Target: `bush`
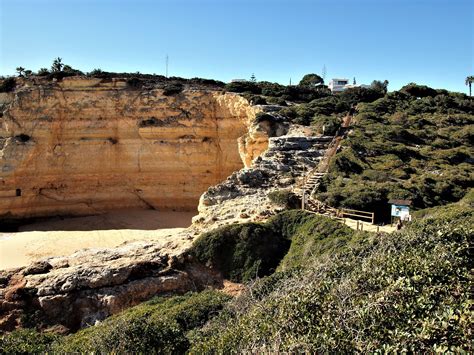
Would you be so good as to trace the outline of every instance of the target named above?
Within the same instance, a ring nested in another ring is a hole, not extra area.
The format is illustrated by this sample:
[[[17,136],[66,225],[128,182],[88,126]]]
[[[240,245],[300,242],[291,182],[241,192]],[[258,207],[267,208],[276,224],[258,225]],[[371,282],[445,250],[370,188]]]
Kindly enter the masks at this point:
[[[278,97],[270,97],[266,99],[268,103],[269,104],[283,106],[287,106],[287,102],[282,98]]]
[[[403,86],[400,90],[400,92],[405,93],[412,96],[421,98],[428,97],[433,97],[437,95],[438,94],[436,90],[424,85],[418,85],[414,83],[410,83],[410,84]]]
[[[246,81],[241,81],[243,82],[237,81],[239,82],[233,82],[229,83],[225,86],[225,90],[230,92],[234,92],[241,93],[248,92],[254,94],[258,94],[258,95],[262,93],[262,89],[254,82]]]
[[[164,88],[163,95],[168,96],[172,96],[181,93],[184,89],[184,88],[183,84],[177,83],[169,83],[171,84],[166,84]]]
[[[48,76],[50,73],[50,71],[46,68],[40,68],[37,73],[38,76]]]
[[[195,241],[191,250],[191,254],[200,262],[220,271],[224,277],[236,282],[246,281],[272,273],[277,266],[280,259],[284,256],[290,245],[290,241],[277,231],[273,230],[271,224],[246,223],[248,224],[226,226],[202,235]]]
[[[220,310],[230,297],[215,291],[205,291],[200,293],[190,293],[184,296],[158,297],[142,304],[131,308],[117,315],[111,317],[98,325],[82,330],[75,334],[63,338],[56,342],[52,348],[53,352],[62,353],[84,353],[88,352],[103,353],[184,353],[190,345],[186,334],[195,328],[201,327]]]
[[[315,115],[312,120],[311,125],[315,127],[318,133],[324,133],[324,135],[335,135],[341,125],[341,119],[334,115],[330,116],[322,115]]]
[[[277,191],[273,191],[268,194],[268,198],[274,203],[279,205],[287,209],[295,209],[300,208],[301,204],[301,202],[297,195],[288,190],[275,190]]]
[[[334,207],[347,207],[378,212],[379,221],[387,222],[389,218],[387,200],[391,196],[401,195],[413,201],[415,209],[430,207],[457,201],[462,198],[467,188],[471,187],[468,176],[474,173],[472,164],[468,164],[473,147],[471,138],[474,127],[474,112],[464,96],[413,84],[409,84],[400,91],[390,93],[371,103],[359,103],[351,132],[343,142],[343,149],[338,152],[330,163],[330,172],[334,178],[321,187],[317,198],[325,201]],[[317,100],[308,105],[314,110],[335,109],[335,101],[328,98]],[[339,174],[346,178],[343,183],[336,178]]]
[[[143,85],[142,81],[139,78],[135,77],[131,77],[133,78],[128,78],[126,81],[127,86],[134,89],[140,89]]]
[[[14,89],[16,85],[16,81],[15,78],[11,77],[4,79],[0,85],[0,92],[12,92]]]
[[[300,86],[315,86],[319,84],[323,84],[324,82],[323,78],[316,74],[307,74],[306,73],[299,83]]]
[[[349,149],[344,149],[343,151],[336,155],[334,159],[330,164],[330,168],[331,172],[341,173],[345,176],[349,176],[352,174],[359,174],[363,172],[365,164],[361,160],[355,156],[354,152]]]
[[[33,329],[19,329],[21,330],[16,330],[8,334],[4,334],[0,336],[0,353],[5,354],[39,354],[49,352],[53,342],[57,340],[59,336],[47,333],[40,333]]]
[[[263,97],[259,95],[251,95],[248,99],[251,104],[254,105],[266,105],[267,103],[266,99]]]

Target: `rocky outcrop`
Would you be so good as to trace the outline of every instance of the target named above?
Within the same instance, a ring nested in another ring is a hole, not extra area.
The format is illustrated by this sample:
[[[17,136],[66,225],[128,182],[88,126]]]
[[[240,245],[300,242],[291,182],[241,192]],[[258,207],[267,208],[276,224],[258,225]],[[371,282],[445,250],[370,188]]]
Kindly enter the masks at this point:
[[[34,326],[44,329],[52,326],[61,328],[65,332],[73,331],[86,326],[94,324],[110,315],[148,299],[158,294],[177,293],[200,290],[206,287],[223,288],[225,283],[218,273],[195,264],[184,252],[190,246],[191,240],[188,233],[183,233],[180,238],[164,243],[137,242],[113,249],[92,249],[80,251],[67,257],[52,258],[35,263],[26,268],[4,272],[0,276],[0,331],[7,331],[19,326]]]
[[[245,149],[239,149],[238,138],[247,134],[258,110],[237,94],[206,90],[187,90],[167,97],[162,89],[128,87],[124,80],[108,80],[72,77],[56,83],[27,84],[12,94],[4,94],[0,99],[0,216],[19,218],[37,216],[91,214],[111,209],[132,207],[184,210],[195,209],[200,195],[209,187],[221,181],[257,156],[266,147],[259,142],[257,147],[249,139]]]
[[[198,209],[199,215],[193,218],[194,226],[205,230],[232,223],[263,220],[280,211],[282,207],[276,205],[269,199],[268,194],[273,191],[283,189],[292,190],[296,182],[302,179],[303,175],[316,166],[322,158],[332,137],[324,137],[306,136],[302,127],[294,126],[290,129],[286,128],[287,134],[279,137],[272,137],[268,139],[268,149],[254,160],[250,168],[244,168],[228,177],[224,182],[211,187],[201,196]]]

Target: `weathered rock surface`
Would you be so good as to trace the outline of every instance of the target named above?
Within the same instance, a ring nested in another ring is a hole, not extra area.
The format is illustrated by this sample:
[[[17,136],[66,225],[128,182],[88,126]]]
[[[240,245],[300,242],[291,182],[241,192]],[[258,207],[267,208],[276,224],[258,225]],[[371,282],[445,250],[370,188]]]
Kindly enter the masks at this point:
[[[125,81],[71,77],[57,83],[24,86],[12,94],[3,94],[0,101],[0,216],[17,218],[37,216],[89,214],[117,208],[138,207],[183,210],[195,209],[200,195],[209,187],[219,182],[261,153],[266,147],[260,141],[254,148],[252,138],[239,150],[238,138],[246,135],[258,109],[249,105],[248,101],[236,94],[205,90],[187,90],[171,96],[164,95],[162,89],[139,89],[127,87]]]
[[[286,128],[287,135],[268,138],[268,150],[254,160],[251,167],[242,169],[234,173],[223,182],[210,188],[201,196],[198,209],[199,215],[193,218],[194,226],[207,230],[218,226],[246,221],[264,220],[282,209],[269,200],[268,195],[271,191],[282,189],[291,189],[297,181],[301,179],[304,173],[315,167],[322,158],[332,137],[324,137],[306,136],[301,134],[299,127]]]
[[[178,293],[202,289],[206,287],[220,288],[224,286],[222,278],[217,273],[194,264],[185,254],[185,250],[189,248],[192,239],[187,231],[174,240],[161,243],[136,242],[113,249],[86,249],[65,257],[58,257],[39,262],[21,270],[4,271],[0,276],[0,330],[11,330],[18,326],[27,326],[33,324],[42,328],[59,325],[73,331],[101,320],[126,308],[157,295],[171,292]]]

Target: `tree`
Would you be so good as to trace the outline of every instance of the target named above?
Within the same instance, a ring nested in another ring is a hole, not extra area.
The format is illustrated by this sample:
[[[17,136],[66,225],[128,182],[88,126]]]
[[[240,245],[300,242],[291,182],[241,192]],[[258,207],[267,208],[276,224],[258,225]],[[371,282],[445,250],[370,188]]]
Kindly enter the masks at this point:
[[[98,77],[104,74],[104,72],[99,68],[95,68],[97,69],[93,69],[90,73],[89,71],[88,76],[94,77]]]
[[[18,76],[21,77],[23,77],[23,74],[25,70],[25,68],[20,66],[21,67],[17,67],[16,70],[18,72]]]
[[[316,86],[320,84],[324,84],[324,82],[323,78],[318,75],[313,73],[314,74],[306,74],[302,79],[299,84],[299,85],[304,86]]]
[[[389,82],[388,80],[385,80],[382,82],[378,80],[374,80],[371,84],[371,88],[380,92],[384,94],[386,94],[388,90],[388,86]]]
[[[256,82],[256,78],[254,73],[253,72],[250,78],[251,83],[252,82]]]
[[[465,83],[469,88],[469,96],[472,96],[472,83],[474,83],[474,76],[469,76],[467,77],[466,78]]]
[[[28,76],[32,75],[32,71],[30,70],[25,70],[24,74],[25,74],[26,77],[30,77]]]
[[[64,64],[62,62],[62,58],[58,57],[54,59],[51,69],[52,72],[58,72],[62,71]]]
[[[37,73],[38,76],[45,76],[49,74],[50,73],[48,69],[46,68],[40,68]]]

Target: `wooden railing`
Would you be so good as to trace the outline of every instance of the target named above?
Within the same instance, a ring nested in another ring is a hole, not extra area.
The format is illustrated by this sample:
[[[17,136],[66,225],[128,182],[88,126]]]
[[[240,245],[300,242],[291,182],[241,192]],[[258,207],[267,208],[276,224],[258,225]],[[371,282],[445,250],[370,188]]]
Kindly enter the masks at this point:
[[[368,220],[373,224],[374,222],[374,212],[370,212],[362,211],[352,209],[341,208],[339,211],[341,217],[348,216],[356,217],[361,218]]]

